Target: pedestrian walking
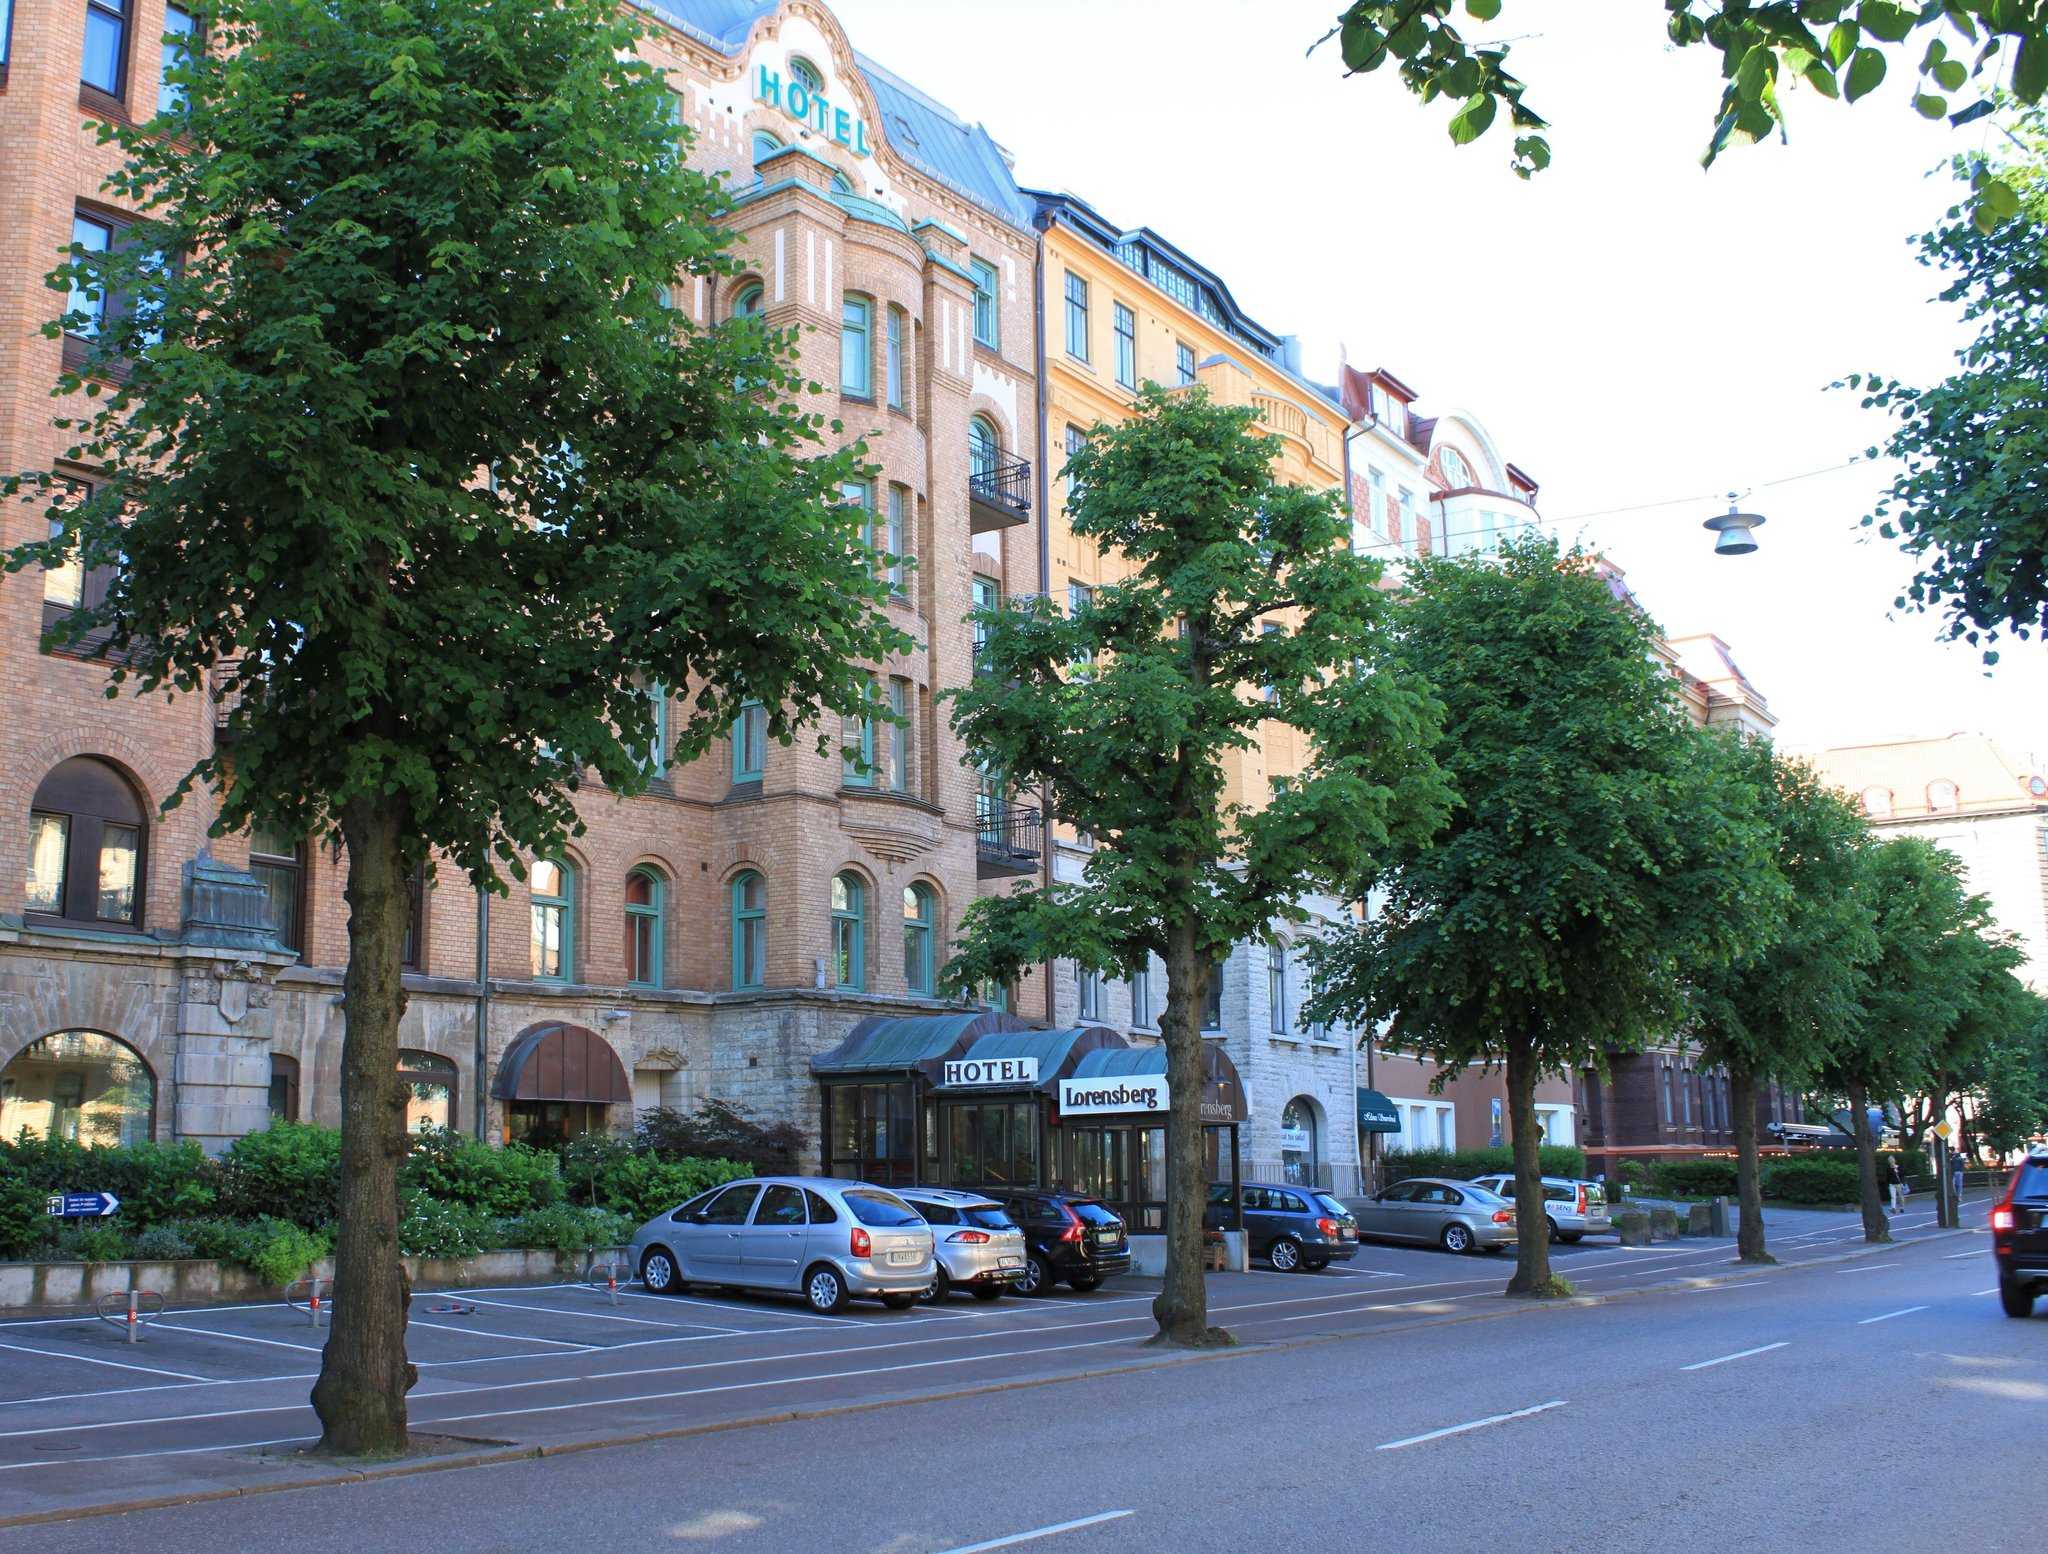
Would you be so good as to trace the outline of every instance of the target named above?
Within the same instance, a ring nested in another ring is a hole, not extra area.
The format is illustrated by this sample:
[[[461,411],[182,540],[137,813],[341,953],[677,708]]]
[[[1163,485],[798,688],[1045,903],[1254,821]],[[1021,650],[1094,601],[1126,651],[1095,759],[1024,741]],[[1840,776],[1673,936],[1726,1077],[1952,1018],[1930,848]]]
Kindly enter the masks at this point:
[[[1952,1150],[1950,1163],[1954,1194],[1955,1206],[1960,1209],[1965,1184],[1967,1161],[1966,1154],[1959,1148]]]
[[[1889,1212],[1896,1215],[1902,1212],[1905,1189],[1905,1181],[1898,1161],[1895,1156],[1889,1163],[1889,1174],[1888,1191],[1890,1202]]]

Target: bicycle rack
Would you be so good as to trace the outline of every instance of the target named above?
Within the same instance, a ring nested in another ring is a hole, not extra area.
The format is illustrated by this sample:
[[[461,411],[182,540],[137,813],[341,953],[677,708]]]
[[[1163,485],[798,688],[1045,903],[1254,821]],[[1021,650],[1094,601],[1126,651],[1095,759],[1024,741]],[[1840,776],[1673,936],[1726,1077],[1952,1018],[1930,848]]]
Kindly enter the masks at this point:
[[[630,1259],[622,1254],[609,1253],[601,1255],[593,1254],[585,1272],[584,1282],[594,1289],[605,1291],[612,1306],[616,1307],[619,1303],[620,1284],[630,1284],[634,1276]]]
[[[284,1293],[287,1307],[307,1314],[309,1325],[318,1329],[331,1314],[333,1306],[332,1281],[318,1276],[312,1276],[294,1282],[286,1286]]]
[[[161,1317],[166,1309],[163,1297],[157,1292],[132,1289],[126,1292],[114,1291],[98,1297],[95,1303],[95,1315],[110,1326],[124,1330],[125,1341],[134,1345],[141,1341],[141,1329]]]

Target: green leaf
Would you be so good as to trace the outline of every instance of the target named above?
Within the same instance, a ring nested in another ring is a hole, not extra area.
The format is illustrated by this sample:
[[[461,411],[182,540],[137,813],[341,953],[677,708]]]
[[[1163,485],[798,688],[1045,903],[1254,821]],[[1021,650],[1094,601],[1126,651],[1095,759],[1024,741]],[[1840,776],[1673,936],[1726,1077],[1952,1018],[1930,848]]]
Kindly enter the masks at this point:
[[[1937,83],[1944,89],[1951,92],[1961,89],[1967,80],[1967,67],[1960,61],[1951,59],[1942,61],[1933,67],[1932,73]]]
[[[1948,106],[1946,99],[1936,95],[1918,92],[1913,99],[1913,106],[1925,118],[1934,119],[1946,117]]]
[[[1860,32],[1854,21],[1844,21],[1839,23],[1831,30],[1827,45],[1827,51],[1830,62],[1838,69],[1848,60],[1856,48]]]
[[[1884,42],[1899,42],[1907,38],[1918,23],[1918,16],[1890,0],[1864,0],[1858,10],[1858,19],[1863,29]]]
[[[1481,94],[1467,99],[1450,121],[1449,130],[1454,143],[1462,145],[1477,139],[1492,123],[1495,113],[1495,100],[1491,95]]]
[[[1384,35],[1362,12],[1354,11],[1346,15],[1340,30],[1340,49],[1345,66],[1352,71],[1366,71],[1376,67],[1384,58]]]
[[[1482,22],[1494,20],[1499,14],[1501,7],[1501,0],[1466,0],[1466,10],[1474,19]]]
[[[2036,29],[2027,33],[2020,41],[2013,76],[2013,92],[2025,103],[2039,102],[2048,83],[2048,44],[2037,24]]]
[[[1887,68],[1887,63],[1882,51],[1866,46],[1857,49],[1850,63],[1845,84],[1845,94],[1848,101],[1854,103],[1876,88],[1883,81]]]

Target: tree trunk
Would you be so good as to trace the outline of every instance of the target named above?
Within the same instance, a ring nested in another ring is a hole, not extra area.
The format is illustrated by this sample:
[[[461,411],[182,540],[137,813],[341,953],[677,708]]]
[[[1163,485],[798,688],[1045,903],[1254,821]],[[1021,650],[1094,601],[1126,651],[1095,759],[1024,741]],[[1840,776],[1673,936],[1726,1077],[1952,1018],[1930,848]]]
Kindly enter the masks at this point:
[[[1885,1209],[1881,1200],[1877,1173],[1875,1141],[1869,1120],[1866,1088],[1861,1080],[1851,1079],[1846,1086],[1858,1157],[1861,1209],[1866,1241],[1873,1243],[1890,1242],[1890,1237]]]
[[[1203,1067],[1201,1016],[1207,978],[1218,973],[1198,956],[1194,923],[1191,918],[1171,928],[1166,958],[1167,998],[1161,1026],[1167,1050],[1169,1113],[1167,1157],[1166,1262],[1163,1287],[1152,1308],[1159,1329],[1152,1342],[1191,1347],[1227,1345],[1235,1341],[1227,1331],[1208,1326],[1203,1248],[1203,1216],[1207,1193],[1201,1114]]]
[[[1748,1263],[1772,1263],[1777,1260],[1768,1253],[1762,1210],[1755,1103],[1756,1079],[1753,1072],[1732,1063],[1729,1067],[1729,1087],[1737,1149],[1739,1210],[1738,1259]]]
[[[1540,1136],[1533,1102],[1537,1076],[1533,1042],[1511,1036],[1506,1045],[1506,1078],[1508,1093],[1508,1120],[1516,1180],[1517,1268],[1505,1292],[1510,1295],[1545,1296],[1554,1293],[1549,1260],[1549,1242],[1539,1154]]]
[[[394,804],[359,800],[342,811],[341,826],[349,863],[350,951],[345,977],[345,1027],[341,1059],[342,1171],[332,1326],[311,1400],[324,1428],[320,1449],[344,1455],[386,1455],[402,1452],[407,1443],[406,1393],[418,1377],[404,1350],[409,1293],[399,1255],[399,1171],[405,1152],[403,1089],[397,1077],[398,1030],[405,1003],[401,977],[402,950],[410,907],[401,848],[402,809]]]

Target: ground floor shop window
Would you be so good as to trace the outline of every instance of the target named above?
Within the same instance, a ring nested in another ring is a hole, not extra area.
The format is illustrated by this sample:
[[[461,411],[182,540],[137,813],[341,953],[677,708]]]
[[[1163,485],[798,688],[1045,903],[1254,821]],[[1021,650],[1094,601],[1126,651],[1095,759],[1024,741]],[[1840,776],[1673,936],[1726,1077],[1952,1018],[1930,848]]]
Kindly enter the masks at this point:
[[[995,1188],[1018,1188],[1039,1185],[1039,1106],[1031,1101],[951,1105],[942,1108],[950,1154],[949,1180],[953,1185]]]
[[[908,1185],[917,1178],[912,1084],[905,1082],[827,1086],[825,1132],[829,1147],[828,1173],[836,1177],[866,1180],[882,1184]]]
[[[74,1030],[51,1034],[21,1049],[0,1071],[0,1138],[12,1139],[25,1130],[34,1137],[67,1139],[89,1147],[124,1147],[148,1141],[153,1135],[155,1095],[154,1078],[138,1053],[121,1041],[95,1032]]]
[[[1286,1104],[1281,1116],[1281,1156],[1284,1179],[1290,1184],[1307,1187],[1319,1187],[1320,1141],[1314,1103],[1307,1098],[1298,1096]]]
[[[400,1051],[398,1066],[400,1081],[406,1088],[405,1128],[408,1134],[430,1128],[452,1128],[456,1118],[457,1071],[452,1061],[433,1054],[417,1051]]]
[[[269,1112],[273,1121],[296,1122],[300,1120],[300,1067],[296,1060],[287,1056],[272,1054],[270,1061],[269,1094],[268,1098]]]
[[[609,1107],[601,1103],[578,1101],[515,1100],[509,1103],[508,1134],[512,1140],[537,1148],[549,1148],[583,1135],[608,1131]]]

